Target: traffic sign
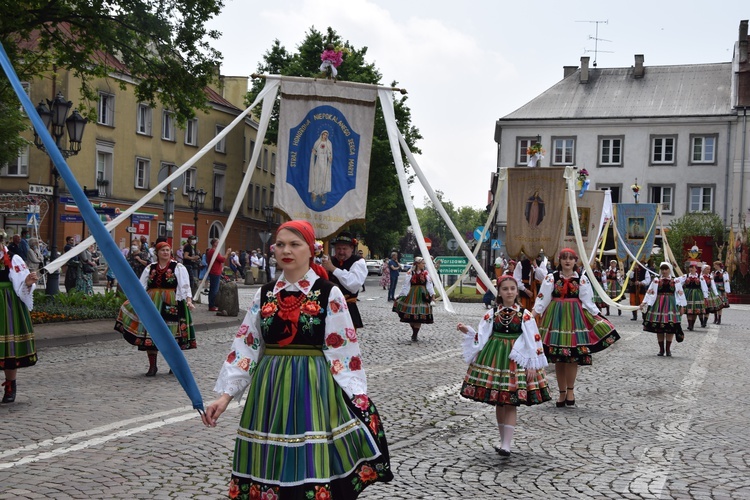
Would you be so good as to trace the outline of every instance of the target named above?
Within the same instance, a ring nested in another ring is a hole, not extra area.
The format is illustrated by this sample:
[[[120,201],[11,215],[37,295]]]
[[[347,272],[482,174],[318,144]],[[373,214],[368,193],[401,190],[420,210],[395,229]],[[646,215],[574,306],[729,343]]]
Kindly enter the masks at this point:
[[[136,233],[137,229],[136,227],[130,226],[125,228],[128,233]]]
[[[458,275],[462,273],[468,263],[468,258],[463,256],[438,256],[435,260],[440,263],[440,273],[448,275]]]
[[[485,232],[484,231],[484,226],[478,226],[475,230],[473,234],[475,240],[481,243],[488,240],[490,236],[489,231]],[[483,235],[484,232],[484,237]]]
[[[38,226],[40,223],[40,214],[37,212],[33,212],[31,213],[27,213],[27,225],[31,226],[33,225]]]
[[[452,251],[458,250],[459,246],[458,242],[454,239],[450,239],[447,243],[447,248]]]
[[[431,249],[432,245],[432,243],[430,239],[426,237],[425,236],[424,240],[426,247],[428,250]]]
[[[75,223],[79,222],[83,222],[83,217],[80,215],[63,214],[59,217],[61,222]]]
[[[29,194],[45,195],[52,196],[54,191],[53,190],[53,186],[34,184],[29,184]]]
[[[497,250],[501,249],[501,241],[498,239],[492,239],[491,242],[491,249],[493,250]]]

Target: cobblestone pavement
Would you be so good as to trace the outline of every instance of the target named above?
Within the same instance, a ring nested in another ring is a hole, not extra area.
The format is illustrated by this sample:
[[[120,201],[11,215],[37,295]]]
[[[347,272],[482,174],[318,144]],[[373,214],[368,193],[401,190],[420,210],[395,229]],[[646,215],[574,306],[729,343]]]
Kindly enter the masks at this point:
[[[457,395],[466,367],[460,356],[457,321],[476,325],[485,311],[481,304],[456,304],[456,316],[436,308],[436,323],[422,328],[419,342],[411,343],[409,326],[398,322],[374,276],[361,297],[360,307],[366,327],[359,332],[371,396],[379,407],[389,440],[395,481],[366,489],[360,499],[471,498],[686,498],[725,499],[750,497],[747,370],[750,306],[734,305],[724,312],[723,324],[686,333],[685,343],[673,345],[673,358],[655,356],[658,348],[653,334],[644,333],[628,314],[610,316],[623,338],[606,351],[594,355],[594,366],[580,368],[574,408],[556,408],[553,403],[520,409],[511,458],[500,458],[493,450],[497,434],[492,407],[464,400]],[[232,404],[215,429],[205,428],[162,359],[158,376],[146,379],[147,357],[120,339],[41,349],[37,366],[19,371],[17,402],[0,406],[0,499],[57,498],[159,499],[164,498],[225,498],[239,405]],[[199,348],[185,353],[207,402],[213,399],[212,386],[236,330],[233,326],[199,332]],[[242,306],[249,304],[251,290],[242,290]],[[554,370],[550,370],[551,389],[555,392]]]

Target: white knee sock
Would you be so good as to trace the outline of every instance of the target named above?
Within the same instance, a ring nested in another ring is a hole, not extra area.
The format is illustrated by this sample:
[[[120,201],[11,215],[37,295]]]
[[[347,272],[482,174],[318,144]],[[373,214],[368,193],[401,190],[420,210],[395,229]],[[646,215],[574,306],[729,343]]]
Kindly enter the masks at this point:
[[[513,438],[514,430],[514,426],[510,425],[504,425],[504,430],[502,433],[502,444],[501,448],[507,451],[510,451],[511,443]]]

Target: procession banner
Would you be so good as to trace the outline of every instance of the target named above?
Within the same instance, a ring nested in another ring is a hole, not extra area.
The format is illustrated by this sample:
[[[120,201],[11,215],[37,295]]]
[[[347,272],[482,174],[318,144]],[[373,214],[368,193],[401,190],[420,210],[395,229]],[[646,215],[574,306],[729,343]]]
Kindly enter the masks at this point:
[[[655,233],[655,221],[657,213],[657,204],[641,203],[619,203],[614,205],[615,222],[618,231],[632,255],[636,256],[640,259],[644,257],[650,258],[653,246]],[[621,261],[627,260],[627,253],[621,242],[616,240],[617,258]],[[642,245],[641,256],[637,255]]]
[[[576,199],[576,203],[580,228],[585,251],[587,257],[592,255],[595,250],[599,235],[605,198],[605,192],[597,190],[587,190],[583,196]],[[564,247],[576,248],[577,245],[572,222],[569,204],[566,197],[564,206],[565,222],[561,234],[559,248],[566,248]]]
[[[343,226],[353,221],[365,219],[369,169],[377,91],[376,87],[329,80],[283,79],[281,85],[281,99],[278,141],[278,181],[274,203],[275,208],[292,219],[306,219],[314,226],[317,237],[324,239],[334,234]]]
[[[563,178],[564,168],[508,168],[508,186],[507,237],[506,248],[510,257],[517,258],[521,252],[530,257],[535,257],[543,251],[547,256],[555,256],[559,249],[561,229],[564,221],[564,211],[565,183]]]

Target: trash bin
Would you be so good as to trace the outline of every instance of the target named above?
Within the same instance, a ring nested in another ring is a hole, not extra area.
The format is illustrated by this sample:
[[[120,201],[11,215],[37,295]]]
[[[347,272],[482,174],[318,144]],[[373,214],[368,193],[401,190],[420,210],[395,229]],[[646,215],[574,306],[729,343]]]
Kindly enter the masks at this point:
[[[260,269],[258,273],[258,283],[260,284],[264,284],[267,282],[266,275],[266,271],[262,269]]]
[[[248,268],[246,271],[244,284],[247,285],[254,285],[255,283],[252,274]]]

